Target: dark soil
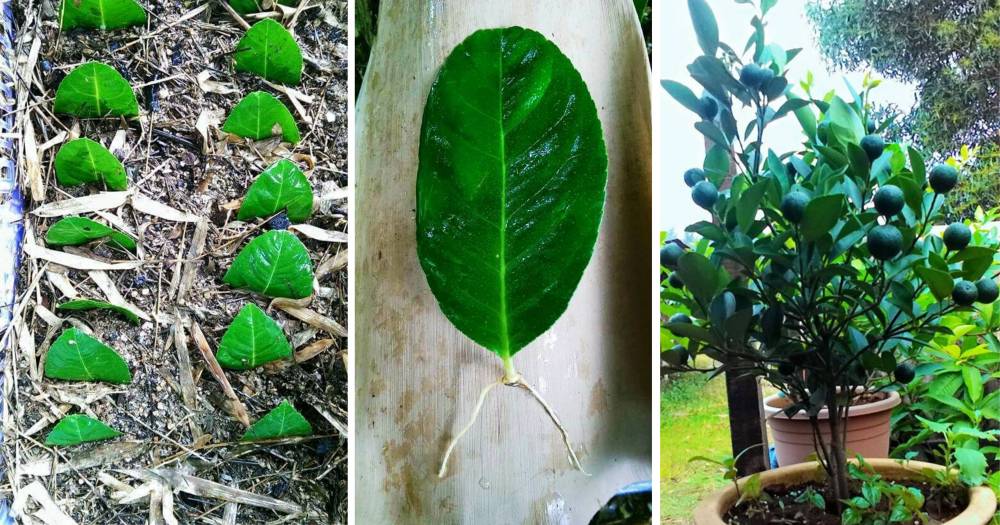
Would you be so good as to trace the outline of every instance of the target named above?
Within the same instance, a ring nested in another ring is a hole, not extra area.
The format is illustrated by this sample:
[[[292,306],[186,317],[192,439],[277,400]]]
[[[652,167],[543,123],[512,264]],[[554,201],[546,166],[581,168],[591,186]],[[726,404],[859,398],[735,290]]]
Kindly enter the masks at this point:
[[[824,496],[827,509],[832,510],[834,499],[830,487],[818,483],[805,486],[764,488],[765,497],[759,500],[738,505],[727,513],[724,520],[731,525],[841,525],[841,517],[821,509],[808,502],[796,502],[798,498],[810,488]],[[918,488],[926,498],[924,511],[928,513],[932,524],[945,522],[961,513],[967,503],[966,497],[956,495],[925,483],[915,482],[906,482],[907,486]],[[902,525],[925,525],[919,520],[915,520],[911,523]],[[859,487],[851,488],[860,495]],[[886,507],[886,498],[881,503]]]
[[[202,255],[189,258],[197,224],[143,214],[128,204],[85,216],[104,222],[109,215],[137,234],[141,245],[138,255],[119,252],[100,243],[66,251],[95,259],[144,260],[138,269],[105,272],[122,297],[151,316],[137,327],[101,311],[66,315],[54,307],[68,299],[58,284],[64,278],[81,297],[106,298],[90,273],[27,257],[22,262],[19,284],[22,329],[36,349],[34,364],[22,343],[6,362],[3,459],[6,477],[0,496],[13,499],[30,483],[39,479],[63,511],[81,523],[148,523],[150,498],[123,504],[104,475],[138,488],[149,468],[164,468],[299,505],[304,511],[296,516],[242,504],[236,508],[237,523],[346,523],[346,435],[347,407],[346,338],[298,320],[260,296],[222,284],[222,276],[242,246],[280,221],[237,222],[233,205],[262,170],[280,158],[290,158],[307,172],[319,204],[309,223],[330,232],[347,232],[347,103],[346,0],[302,0],[311,6],[281,20],[292,28],[306,58],[301,92],[305,116],[295,110],[288,97],[258,78],[233,71],[232,53],[244,29],[216,0],[144,0],[150,27],[112,31],[58,32],[57,0],[15,2],[19,60],[28,62],[33,41],[40,43],[37,61],[17,89],[26,94],[17,118],[32,124],[37,145],[51,144],[39,154],[45,200],[26,204],[29,211],[43,204],[99,193],[95,187],[57,187],[51,163],[62,142],[81,135],[110,146],[129,171],[129,188],[155,201],[209,221]],[[329,340],[327,350],[302,363],[225,374],[253,422],[286,398],[313,424],[315,437],[272,445],[234,445],[245,430],[190,334],[195,323],[202,329],[212,351],[240,307],[253,301],[279,322],[296,351]],[[139,119],[79,120],[50,112],[57,85],[73,67],[94,59],[116,67],[136,90],[142,112]],[[116,386],[55,382],[31,374],[54,337],[71,325],[81,326],[118,351],[132,368],[133,384]],[[225,137],[218,129],[231,108],[246,92],[271,91],[293,111],[303,137],[294,147],[271,139],[253,143]],[[346,244],[315,241],[300,234],[311,254],[314,268],[327,267],[308,309],[347,326]],[[39,445],[60,415],[67,412],[93,415],[124,434],[117,440],[55,450]],[[180,523],[222,523],[225,500],[174,492],[174,514]],[[183,324],[197,394],[192,409],[183,401],[175,330]],[[37,475],[39,464],[77,462],[93,455],[109,454],[96,465],[53,475]],[[40,245],[46,229],[60,218],[29,218],[27,229]],[[199,117],[212,122],[206,141],[196,127]],[[194,268],[189,288],[178,284],[188,266]],[[197,78],[206,73],[232,93]],[[177,20],[204,5],[208,7],[182,22]],[[114,453],[125,443],[130,453]],[[18,171],[28,171],[23,157]]]

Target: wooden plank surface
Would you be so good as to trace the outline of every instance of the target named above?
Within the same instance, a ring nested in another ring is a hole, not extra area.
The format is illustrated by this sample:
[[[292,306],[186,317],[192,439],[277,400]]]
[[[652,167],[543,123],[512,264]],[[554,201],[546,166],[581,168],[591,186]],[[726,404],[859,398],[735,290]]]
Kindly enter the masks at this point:
[[[651,288],[655,278],[651,250],[650,80],[642,37],[631,0],[598,0],[568,3],[560,0],[390,0],[381,2],[378,36],[357,108],[356,247],[356,465],[357,523],[491,523],[584,524],[617,489],[630,482],[651,479]],[[566,425],[590,478],[572,469],[557,431],[538,404],[523,389],[497,388],[490,396],[477,424],[464,438],[452,458],[448,476],[440,481],[435,474],[447,441],[468,419],[481,388],[502,374],[499,358],[475,346],[444,318],[428,288],[415,253],[414,196],[421,113],[430,85],[443,59],[455,45],[476,29],[514,25],[533,28],[554,41],[579,69],[597,104],[609,153],[609,181],[605,215],[595,254],[566,313],[553,328],[514,357],[518,370],[545,396]]]

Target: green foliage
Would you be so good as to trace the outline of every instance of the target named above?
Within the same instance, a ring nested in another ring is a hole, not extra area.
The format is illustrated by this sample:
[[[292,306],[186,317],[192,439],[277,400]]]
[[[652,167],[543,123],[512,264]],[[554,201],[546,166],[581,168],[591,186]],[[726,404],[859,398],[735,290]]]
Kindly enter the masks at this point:
[[[253,73],[271,81],[288,85],[296,85],[300,83],[303,66],[303,58],[300,48],[289,31],[277,21],[268,18],[254,24],[238,43],[234,57],[236,70]]]
[[[77,311],[104,310],[110,310],[120,315],[133,324],[139,325],[141,319],[133,312],[127,308],[111,304],[103,301],[88,299],[75,299],[58,305],[56,309],[62,311]]]
[[[101,381],[119,384],[131,383],[131,375],[127,364],[116,351],[76,328],[70,328],[63,332],[50,347],[45,357],[44,376],[53,379],[91,381]]]
[[[145,24],[147,19],[145,11],[135,0],[63,0],[61,17],[62,21],[61,27],[65,32],[79,27],[93,29],[110,30]]]
[[[81,414],[67,415],[59,421],[46,438],[45,444],[49,446],[71,446],[83,443],[111,439],[119,436],[122,434],[100,421]]]
[[[242,437],[241,441],[256,441],[313,435],[313,430],[309,422],[285,399],[275,408],[251,426]]]
[[[45,240],[49,246],[79,246],[97,240],[108,238],[112,244],[129,251],[135,251],[137,247],[135,240],[128,236],[109,227],[87,218],[74,216],[61,219],[51,226],[46,233]]]
[[[250,14],[265,11],[258,0],[228,0],[231,7],[240,14]],[[298,4],[298,0],[276,0],[276,3],[287,6],[294,6]]]
[[[102,183],[112,190],[127,190],[127,178],[125,168],[118,159],[99,143],[87,138],[79,138],[68,142],[61,147],[55,158],[55,168],[57,180],[60,184],[67,186],[74,186],[87,183]]]
[[[858,456],[857,463],[848,465],[851,479],[861,484],[861,495],[853,497],[846,501],[846,506],[842,515],[842,525],[849,525],[901,523],[912,523],[918,520],[922,523],[927,523],[930,517],[923,511],[925,496],[918,488],[901,485],[886,480],[867,464],[862,457]]]
[[[296,143],[300,140],[300,134],[293,116],[286,106],[269,93],[257,91],[249,94],[234,107],[223,125],[222,130],[242,137],[260,140],[279,135],[287,142]]]
[[[119,116],[134,117],[139,115],[138,103],[130,85],[115,69],[105,64],[96,62],[88,62],[71,71],[61,82],[57,89],[53,109],[54,113],[67,114],[83,118],[99,118]]]
[[[428,96],[422,124],[417,181],[416,228],[418,256],[431,289],[446,317],[469,338],[506,360],[549,328],[563,314],[591,257],[603,211],[607,160],[600,121],[585,83],[566,56],[541,34],[520,27],[475,31],[448,55]]]
[[[250,369],[274,361],[287,358],[292,355],[292,349],[280,326],[255,304],[248,303],[239,312],[225,332],[220,343],[216,357],[223,367],[240,370]]]
[[[238,214],[238,219],[244,221],[259,217],[267,217],[283,209],[287,210],[287,216],[291,221],[302,222],[307,221],[313,210],[313,198],[312,187],[300,169],[292,162],[283,158],[262,172],[249,188]]]
[[[287,231],[271,230],[253,239],[236,257],[223,279],[225,283],[237,287],[246,288],[266,296],[299,299],[308,297],[312,294],[313,271],[308,251],[299,239],[293,234]]]

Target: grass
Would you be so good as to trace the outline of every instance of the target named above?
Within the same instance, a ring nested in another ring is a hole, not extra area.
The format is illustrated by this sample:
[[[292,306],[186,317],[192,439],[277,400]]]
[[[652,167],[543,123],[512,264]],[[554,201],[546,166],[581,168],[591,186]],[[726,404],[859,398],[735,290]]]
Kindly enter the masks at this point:
[[[688,523],[693,509],[702,497],[718,489],[726,483],[721,477],[717,467],[703,462],[688,463],[691,457],[701,455],[716,458],[730,453],[730,437],[725,382],[721,376],[708,382],[706,374],[684,374],[676,376],[661,394],[661,478],[661,523],[675,525]]]

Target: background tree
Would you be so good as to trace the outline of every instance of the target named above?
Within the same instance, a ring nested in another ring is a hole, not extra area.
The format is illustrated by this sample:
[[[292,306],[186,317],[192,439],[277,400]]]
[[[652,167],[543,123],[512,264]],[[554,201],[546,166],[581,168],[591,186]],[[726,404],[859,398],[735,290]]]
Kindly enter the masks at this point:
[[[1000,205],[1000,87],[1000,3],[995,0],[811,0],[807,7],[808,16],[816,26],[820,50],[834,66],[847,70],[874,70],[886,77],[915,84],[919,99],[913,110],[900,118],[890,130],[896,139],[917,143],[923,148],[956,154],[962,145],[979,146],[978,153],[965,167],[968,173],[949,204],[950,216],[969,218],[978,205],[988,209]]]

